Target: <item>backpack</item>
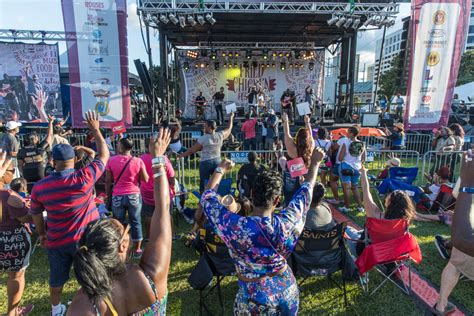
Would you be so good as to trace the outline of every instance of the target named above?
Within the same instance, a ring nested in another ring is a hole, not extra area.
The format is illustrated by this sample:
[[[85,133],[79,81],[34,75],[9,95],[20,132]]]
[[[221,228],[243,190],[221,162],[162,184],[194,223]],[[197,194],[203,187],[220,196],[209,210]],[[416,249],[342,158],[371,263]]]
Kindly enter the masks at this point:
[[[362,153],[364,149],[364,145],[363,142],[359,141],[352,141],[350,145],[349,146],[349,152],[351,156],[356,157],[360,156]]]

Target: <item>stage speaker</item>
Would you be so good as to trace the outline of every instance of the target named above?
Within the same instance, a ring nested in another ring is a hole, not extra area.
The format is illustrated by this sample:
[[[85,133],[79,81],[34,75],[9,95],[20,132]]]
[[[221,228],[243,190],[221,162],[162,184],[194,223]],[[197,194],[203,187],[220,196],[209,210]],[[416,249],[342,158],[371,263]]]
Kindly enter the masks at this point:
[[[377,113],[363,113],[362,115],[361,122],[361,126],[364,127],[377,127],[379,124],[379,114]]]

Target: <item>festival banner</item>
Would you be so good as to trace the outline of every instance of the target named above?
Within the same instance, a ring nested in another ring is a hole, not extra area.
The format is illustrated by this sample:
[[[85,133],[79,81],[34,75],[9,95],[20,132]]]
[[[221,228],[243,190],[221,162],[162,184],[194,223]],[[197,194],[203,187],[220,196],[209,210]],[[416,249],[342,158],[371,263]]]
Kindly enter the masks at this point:
[[[257,68],[252,66],[253,62],[243,58],[235,58],[227,60],[219,58],[215,60],[192,60],[179,56],[179,64],[189,63],[190,67],[186,70],[182,68],[182,79],[181,104],[185,104],[183,118],[196,118],[196,112],[195,100],[200,91],[209,103],[204,112],[206,118],[216,119],[216,112],[210,101],[216,92],[223,86],[225,95],[224,101],[226,104],[235,103],[237,107],[243,107],[248,111],[248,101],[247,96],[252,87],[259,87],[265,92],[266,102],[279,113],[281,107],[280,98],[284,91],[288,89],[295,93],[297,103],[303,102],[305,97],[305,90],[308,86],[313,89],[316,99],[321,100],[323,95],[324,63],[324,51],[316,51],[314,60],[305,60],[299,59],[295,60],[281,59],[265,62],[268,66],[263,67],[259,60]],[[215,70],[215,62],[219,62],[220,68]],[[286,68],[281,70],[281,62],[285,62]],[[224,67],[225,63],[233,66]],[[299,66],[290,67],[293,63]],[[208,67],[202,67],[206,62]],[[243,66],[248,62],[248,67]],[[257,103],[255,97],[253,103]]]
[[[60,93],[60,75],[58,45],[13,43],[0,42],[0,108],[4,120],[19,120],[23,122],[30,123],[47,122],[47,115],[53,115],[60,118],[63,116],[62,105]]]
[[[101,122],[101,126],[110,127],[112,122],[122,121],[127,125],[132,124],[128,82],[128,66],[126,24],[127,13],[126,8],[126,0],[62,0],[63,16],[67,38],[71,94],[71,108],[73,127],[83,127],[84,113],[90,110],[96,111],[99,115]]]
[[[457,78],[461,56],[463,51],[471,6],[471,0],[412,0],[411,45],[410,77],[408,81],[407,104],[404,119],[406,130],[430,130],[435,127],[446,126],[448,122],[453,92]]]

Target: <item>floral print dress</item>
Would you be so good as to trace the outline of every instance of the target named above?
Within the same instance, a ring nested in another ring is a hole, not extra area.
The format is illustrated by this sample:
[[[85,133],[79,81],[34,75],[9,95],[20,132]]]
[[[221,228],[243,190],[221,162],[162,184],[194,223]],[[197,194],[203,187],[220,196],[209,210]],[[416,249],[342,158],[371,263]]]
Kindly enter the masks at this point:
[[[288,206],[271,217],[265,217],[253,216],[245,217],[232,213],[219,203],[217,192],[213,190],[204,191],[201,202],[204,212],[210,224],[226,245],[235,264],[237,273],[247,279],[259,279],[252,282],[246,282],[239,280],[239,289],[234,306],[234,315],[297,315],[299,303],[299,293],[295,279],[290,269],[286,269],[283,273],[277,274],[286,268],[286,259],[292,252],[299,236],[303,230],[306,216],[312,197],[312,186],[308,183],[304,183],[294,195]],[[272,274],[276,276],[265,277]]]

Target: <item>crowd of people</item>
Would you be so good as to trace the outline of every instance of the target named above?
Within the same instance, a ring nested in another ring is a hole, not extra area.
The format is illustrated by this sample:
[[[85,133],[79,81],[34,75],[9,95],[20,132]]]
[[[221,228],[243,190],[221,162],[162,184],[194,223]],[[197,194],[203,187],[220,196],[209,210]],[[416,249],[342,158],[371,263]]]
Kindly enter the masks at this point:
[[[129,137],[118,137],[113,142],[107,141],[100,129],[98,115],[92,111],[85,114],[89,131],[86,145],[81,147],[73,137],[67,139],[63,127],[64,121],[49,117],[48,129],[44,140],[36,133],[28,134],[22,147],[17,138],[20,125],[13,121],[6,123],[6,132],[1,139],[0,171],[2,204],[0,212],[0,251],[7,249],[21,249],[14,262],[7,256],[0,257],[0,270],[7,272],[8,316],[29,314],[33,305],[19,306],[26,286],[25,274],[33,247],[31,234],[37,235],[47,254],[49,265],[49,287],[52,315],[165,315],[168,295],[167,284],[171,260],[172,241],[175,234],[170,214],[174,198],[178,193],[173,165],[167,155],[172,152],[179,159],[189,159],[199,153],[199,204],[196,210],[194,227],[187,238],[197,238],[196,231],[206,223],[220,238],[227,247],[236,269],[239,288],[234,304],[234,315],[296,315],[299,308],[299,289],[294,275],[287,261],[305,227],[317,230],[331,230],[337,225],[332,213],[336,208],[345,213],[354,205],[357,212],[364,213],[368,218],[405,220],[409,223],[421,217],[411,196],[403,190],[392,191],[377,205],[370,191],[369,175],[365,165],[367,149],[359,137],[360,127],[356,125],[347,128],[347,134],[333,141],[325,127],[312,128],[309,116],[304,117],[304,126],[293,136],[290,129],[291,116],[284,112],[280,119],[270,109],[263,122],[255,115],[249,115],[239,128],[245,135],[244,147],[249,150],[248,162],[239,169],[237,177],[238,195],[221,197],[217,192],[221,182],[236,165],[221,155],[223,142],[232,137],[235,116],[231,114],[227,126],[219,131],[216,121],[205,121],[203,134],[191,148],[185,148],[180,139],[181,126],[175,123],[168,128],[161,127],[157,135],[147,141],[147,150],[138,157],[133,155],[134,141]],[[461,274],[474,280],[472,197],[474,190],[474,164],[471,151],[453,158],[462,164],[456,205],[452,218],[452,235],[450,241],[437,236],[437,247],[442,248],[450,259],[441,277],[441,293],[431,312],[442,316],[454,309],[447,300]],[[443,128],[432,144],[442,150],[459,148],[463,132],[452,126],[453,136]],[[256,149],[256,129],[260,123],[265,129],[264,147],[276,158],[269,166],[259,162],[259,155],[252,150]],[[62,298],[64,285],[68,282],[72,266],[80,287],[68,309]],[[353,241],[364,239],[362,232],[348,227],[346,231],[350,252],[356,258],[361,251]],[[398,149],[405,147],[403,124],[390,131],[389,136]],[[448,164],[436,172],[436,184],[440,186],[450,181],[452,165]],[[391,158],[378,178],[387,179],[390,168],[402,166],[399,158]],[[293,176],[292,163],[301,160],[302,175]],[[326,187],[332,191],[332,200],[325,197]],[[105,206],[98,198],[103,193]],[[280,123],[283,130],[282,140],[279,131]],[[342,184],[342,197],[338,194]]]

